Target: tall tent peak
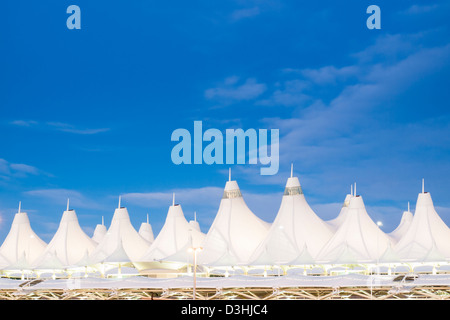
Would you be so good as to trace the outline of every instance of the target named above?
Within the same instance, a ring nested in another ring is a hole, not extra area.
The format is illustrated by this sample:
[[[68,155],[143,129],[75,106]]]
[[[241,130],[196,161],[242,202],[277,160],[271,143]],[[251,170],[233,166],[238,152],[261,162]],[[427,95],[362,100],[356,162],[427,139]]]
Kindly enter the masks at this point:
[[[303,194],[303,192],[298,178],[296,177],[289,177],[287,180],[286,186],[284,191],[284,195],[290,195]]]
[[[224,190],[223,199],[227,199],[232,198],[242,197],[242,195],[239,187],[237,181],[227,181]]]

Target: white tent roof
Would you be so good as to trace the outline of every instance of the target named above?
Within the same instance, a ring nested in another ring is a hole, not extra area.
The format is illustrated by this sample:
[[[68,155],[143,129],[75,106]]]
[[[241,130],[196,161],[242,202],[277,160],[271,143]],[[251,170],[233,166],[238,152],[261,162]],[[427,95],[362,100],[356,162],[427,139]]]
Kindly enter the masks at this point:
[[[199,221],[194,220],[190,220],[192,221],[189,221],[189,223],[192,229],[194,229],[200,232],[201,232],[200,226],[198,222]]]
[[[439,216],[435,210],[430,193],[426,192],[421,192],[418,196],[415,213],[409,228],[394,248],[394,249],[403,261],[440,261],[444,259],[450,259],[450,230]]]
[[[351,198],[348,209],[344,220],[336,232],[326,245],[322,249],[317,258],[318,263],[353,263],[376,262],[379,257],[387,250],[391,241],[390,237],[385,234],[372,220],[369,216],[365,208],[363,200],[361,196],[355,196]]]
[[[151,224],[149,223],[148,214],[147,217],[147,222],[142,223],[139,230],[139,235],[140,235],[147,241],[151,244],[154,240],[154,235]]]
[[[115,252],[120,246],[123,246],[127,256],[133,261],[139,260],[149,247],[149,243],[140,236],[131,223],[127,209],[123,207],[120,207],[115,210],[111,224],[106,234],[90,256],[90,259],[95,263],[104,261],[109,256]]]
[[[298,263],[303,264],[318,254],[321,249],[333,235],[330,227],[315,214],[308,204],[306,200],[297,177],[290,177],[287,181],[286,187],[278,213],[266,237],[256,250],[250,260],[253,265],[272,265]]]
[[[169,208],[165,223],[158,235],[148,250],[139,261],[143,262],[162,261],[160,260],[175,262],[189,262],[192,254],[187,251],[191,247],[201,247],[205,237],[205,235],[191,226],[184,216],[181,205],[175,204],[169,207]]]
[[[101,224],[97,224],[92,237],[92,241],[93,239],[97,244],[100,243],[103,238],[106,234],[107,233],[107,229],[105,225]]]
[[[332,227],[334,231],[336,231],[345,219],[346,213],[347,213],[349,204],[352,197],[352,195],[351,194],[347,194],[345,198],[344,202],[340,211],[340,212],[336,218],[331,220],[326,221],[327,224]]]
[[[208,232],[203,246],[203,250],[199,255],[199,262],[206,265],[225,266],[247,263],[256,248],[266,236],[270,226],[270,224],[257,217],[247,206],[242,196],[238,185],[236,181],[228,181],[225,187],[224,194],[219,207],[218,212]]]
[[[13,264],[23,257],[25,257],[27,264],[30,264],[40,256],[45,249],[46,243],[38,237],[36,233],[32,230],[28,216],[26,212],[21,212],[19,207],[19,212],[16,213],[9,232],[2,245],[0,248],[0,254]]]
[[[413,219],[413,215],[409,210],[403,212],[401,220],[399,224],[395,230],[388,234],[388,235],[394,239],[395,239],[397,243],[403,236],[407,231],[410,226]]]
[[[65,266],[73,266],[78,262],[88,253],[90,254],[95,248],[96,244],[82,229],[79,224],[75,210],[66,210],[63,214],[57,231],[43,253],[33,264],[37,269],[42,265],[47,265],[49,260],[54,261],[54,256]]]

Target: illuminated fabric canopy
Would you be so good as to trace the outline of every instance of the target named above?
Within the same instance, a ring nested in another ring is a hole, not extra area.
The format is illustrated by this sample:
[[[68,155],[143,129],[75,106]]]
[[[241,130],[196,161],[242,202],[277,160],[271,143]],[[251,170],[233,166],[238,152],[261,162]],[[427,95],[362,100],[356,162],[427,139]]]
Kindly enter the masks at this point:
[[[120,206],[120,199],[119,201],[119,207],[115,210],[111,224],[107,232],[90,256],[91,261],[94,263],[98,263],[107,260],[109,256],[118,250],[122,246],[126,255],[131,261],[135,261],[139,260],[149,247],[149,243],[140,236],[133,226],[126,208]]]
[[[189,248],[196,247],[200,247],[204,241],[205,235],[191,226],[184,215],[181,205],[173,203],[169,208],[165,222],[157,237],[147,251],[140,260],[140,262],[165,261],[178,262],[185,263],[190,261],[192,255],[188,251]]]
[[[250,260],[252,264],[256,265],[303,264],[310,264],[312,260],[333,235],[330,227],[316,215],[307,202],[297,177],[290,177],[287,181],[284,194],[282,200],[278,213],[267,235],[263,241],[258,247]]]
[[[247,206],[243,198],[237,182],[230,179],[225,186],[224,193],[216,216],[208,232],[203,245],[203,250],[199,255],[199,263],[212,266],[225,266],[248,263],[254,251],[266,236],[270,226],[270,224],[257,217]]]
[[[375,263],[389,247],[393,239],[386,235],[369,216],[366,210],[362,197],[358,195],[351,197],[349,204],[344,220],[328,243],[322,249],[317,258],[318,263],[330,263],[334,264],[343,263]]]
[[[407,231],[396,245],[394,249],[402,261],[417,261],[421,262],[428,261],[441,261],[450,259],[450,230],[439,216],[434,207],[430,193],[424,191],[418,195],[414,216]]]
[[[19,207],[18,213],[16,213],[9,232],[2,245],[0,248],[0,255],[7,259],[11,264],[15,264],[20,260],[24,264],[29,265],[39,257],[43,252],[47,244],[42,240],[39,237],[32,229],[30,223],[27,213],[21,212],[20,205]]]
[[[45,249],[43,253],[33,264],[35,268],[43,268],[48,269],[52,264],[48,262],[55,261],[59,262],[55,266],[56,268],[60,264],[63,266],[74,266],[83,259],[86,255],[92,253],[96,245],[96,244],[82,229],[79,224],[77,216],[75,211],[69,209],[69,203],[67,209],[63,214],[58,228],[54,236]]]

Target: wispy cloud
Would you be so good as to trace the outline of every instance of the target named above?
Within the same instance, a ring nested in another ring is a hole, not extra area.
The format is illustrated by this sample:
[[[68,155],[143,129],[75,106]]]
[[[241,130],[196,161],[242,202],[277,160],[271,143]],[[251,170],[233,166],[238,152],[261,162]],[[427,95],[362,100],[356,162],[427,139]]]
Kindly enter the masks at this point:
[[[256,102],[257,105],[270,106],[296,106],[296,107],[304,105],[308,101],[310,100],[310,96],[303,91],[310,85],[305,81],[296,79],[283,82],[283,84],[279,84],[279,83],[275,85],[277,88],[268,98],[260,100]]]
[[[243,83],[239,82],[240,78],[236,76],[232,76],[225,79],[222,84],[214,88],[207,89],[205,92],[205,98],[210,99],[218,100],[225,103],[229,103],[237,101],[242,101],[251,100],[256,98],[266,91],[267,87],[265,83],[258,83],[257,79],[251,78],[246,79]]]
[[[57,122],[47,122],[47,126],[48,125],[58,130],[64,132],[74,133],[75,134],[88,135],[100,133],[105,132],[111,130],[108,128],[86,129],[82,129],[78,128],[73,125],[65,123]]]
[[[0,177],[9,178],[13,177],[20,178],[24,178],[30,175],[38,175],[43,174],[50,175],[46,173],[33,166],[25,164],[15,163],[11,163],[4,159],[0,159]]]
[[[239,9],[232,12],[231,17],[232,20],[235,21],[241,20],[241,19],[253,17],[259,15],[261,12],[259,7],[251,7],[253,8],[249,8]]]
[[[435,10],[439,7],[438,4],[424,5],[420,5],[414,4],[407,9],[401,12],[403,14],[410,14],[414,15],[419,14],[431,12]]]
[[[71,124],[60,122],[48,122],[42,123],[37,121],[31,120],[15,120],[10,122],[11,125],[23,127],[32,127],[48,129],[53,130],[70,133],[81,135],[92,135],[109,131],[111,128],[81,128]]]
[[[15,121],[11,121],[10,124],[18,126],[28,127],[39,124],[37,123],[39,122],[32,120],[13,120]]]
[[[66,205],[68,199],[70,199],[71,206],[83,208],[96,209],[102,209],[102,207],[95,201],[86,196],[80,192],[76,190],[67,189],[59,188],[54,189],[40,189],[27,191],[22,194],[38,198],[42,200],[49,201],[53,204],[64,206]]]

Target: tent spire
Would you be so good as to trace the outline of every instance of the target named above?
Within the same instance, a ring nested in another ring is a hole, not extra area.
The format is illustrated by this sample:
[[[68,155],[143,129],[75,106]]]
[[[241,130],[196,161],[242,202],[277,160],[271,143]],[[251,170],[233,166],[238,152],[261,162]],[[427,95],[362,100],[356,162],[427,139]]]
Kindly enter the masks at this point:
[[[410,202],[408,200],[408,212],[410,212]]]
[[[19,201],[19,204],[18,213],[21,213],[21,201]]]
[[[422,193],[424,193],[424,179],[422,179]]]
[[[173,193],[173,201],[172,206],[176,205],[175,204],[175,193]]]
[[[119,195],[118,209],[122,208],[121,207],[121,196]]]
[[[104,225],[104,216],[102,216],[102,225]]]
[[[291,163],[291,176],[290,176],[292,179],[293,175],[293,163]]]
[[[354,196],[357,196],[356,189],[356,181],[354,184]]]
[[[351,196],[353,196],[353,184],[351,184]]]
[[[231,181],[231,166],[229,169],[229,181]]]
[[[149,224],[149,214],[147,212],[147,224]]]
[[[69,211],[69,197],[67,200],[67,207],[66,211]]]
[[[196,222],[197,221],[196,216],[196,210],[194,213],[194,221]]]

